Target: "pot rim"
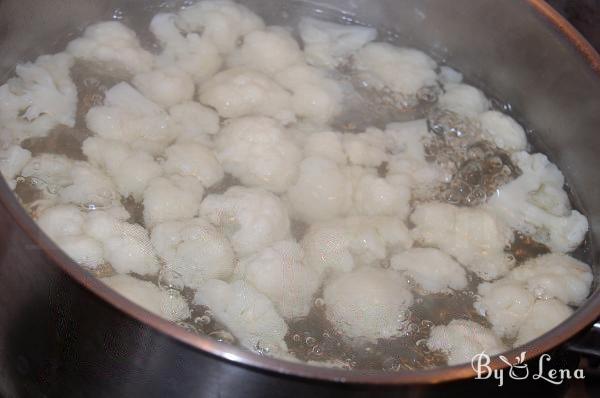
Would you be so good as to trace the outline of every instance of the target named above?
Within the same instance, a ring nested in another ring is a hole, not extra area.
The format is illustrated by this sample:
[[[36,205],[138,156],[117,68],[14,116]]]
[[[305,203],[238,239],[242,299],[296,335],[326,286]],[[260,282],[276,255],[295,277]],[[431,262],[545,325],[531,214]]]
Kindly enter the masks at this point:
[[[288,377],[340,383],[369,385],[390,386],[432,384],[461,380],[475,377],[476,373],[470,363],[425,370],[389,372],[379,371],[351,371],[319,367],[261,356],[240,348],[216,341],[207,336],[197,335],[150,312],[125,298],[111,289],[63,253],[49,237],[45,235],[35,222],[20,204],[4,180],[0,177],[0,203],[24,232],[34,241],[51,261],[80,285],[105,302],[122,312],[147,326],[202,353],[237,366],[242,366],[254,371],[273,373]],[[551,350],[577,334],[600,318],[600,288],[566,321],[546,334],[527,344],[504,353],[505,357],[512,359],[525,352],[526,361],[535,358]],[[576,29],[555,10],[543,0],[527,0],[528,4],[554,28],[558,30],[587,62],[594,72],[600,76],[600,55]],[[493,369],[502,369],[509,366],[497,356],[493,356],[489,365]]]

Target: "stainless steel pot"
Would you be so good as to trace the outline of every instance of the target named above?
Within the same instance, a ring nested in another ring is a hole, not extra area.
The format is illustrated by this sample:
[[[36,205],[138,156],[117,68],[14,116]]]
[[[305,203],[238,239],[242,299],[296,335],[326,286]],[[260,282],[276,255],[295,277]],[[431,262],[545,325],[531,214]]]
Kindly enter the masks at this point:
[[[390,373],[367,373],[315,368],[261,357],[189,333],[153,315],[113,293],[66,257],[38,228],[19,205],[4,182],[0,180],[0,396],[62,397],[265,396],[399,396],[405,393],[417,396],[445,392],[485,391],[489,394],[506,393],[513,387],[519,396],[531,389],[540,394],[540,385],[517,384],[498,391],[493,382],[474,381],[470,364],[425,371]],[[541,0],[453,0],[337,0],[309,2],[266,0],[243,1],[271,23],[282,23],[283,17],[325,9],[337,10],[347,16],[400,34],[404,42],[435,54],[499,98],[507,99],[564,171],[577,196],[579,206],[591,218],[591,241],[600,238],[600,74],[600,57],[572,27]],[[67,39],[66,32],[74,32],[92,22],[109,18],[118,7],[133,25],[146,25],[158,0],[0,0],[0,71],[9,74],[18,61],[33,59],[36,55],[60,50]],[[554,350],[600,318],[600,293],[597,288],[589,300],[571,319],[541,338],[508,354],[510,358],[525,350],[529,359],[552,350],[555,360],[550,366],[573,367],[568,353]],[[598,350],[598,339],[584,344],[571,344],[581,352]],[[590,252],[587,259],[593,263],[596,276],[599,271],[598,253]],[[504,364],[495,358],[492,367],[499,368]]]

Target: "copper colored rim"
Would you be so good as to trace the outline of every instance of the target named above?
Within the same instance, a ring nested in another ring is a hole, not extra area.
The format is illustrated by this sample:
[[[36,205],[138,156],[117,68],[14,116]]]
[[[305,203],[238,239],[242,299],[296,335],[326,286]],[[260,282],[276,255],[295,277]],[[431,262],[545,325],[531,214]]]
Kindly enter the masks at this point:
[[[0,178],[0,203],[15,221],[60,269],[93,294],[116,308],[120,311],[153,329],[217,359],[230,363],[234,366],[243,366],[256,371],[263,371],[291,377],[341,383],[388,386],[436,384],[464,379],[473,378],[475,373],[470,364],[451,366],[430,370],[387,372],[346,371],[337,369],[321,368],[259,356],[236,347],[217,342],[207,337],[196,335],[151,313],[114,292],[77,264],[59,249],[42,231],[17,201],[5,181]],[[509,358],[515,358],[525,351],[527,359],[533,359],[565,342],[595,322],[600,316],[600,291],[596,291],[580,309],[569,319],[545,335],[525,345],[503,354]],[[600,56],[596,51],[578,31],[556,11],[542,0],[526,0],[529,4],[555,28],[559,30],[574,47],[588,62],[590,66],[595,72],[600,73]],[[491,361],[490,367],[494,369],[504,369],[507,365],[495,356]]]

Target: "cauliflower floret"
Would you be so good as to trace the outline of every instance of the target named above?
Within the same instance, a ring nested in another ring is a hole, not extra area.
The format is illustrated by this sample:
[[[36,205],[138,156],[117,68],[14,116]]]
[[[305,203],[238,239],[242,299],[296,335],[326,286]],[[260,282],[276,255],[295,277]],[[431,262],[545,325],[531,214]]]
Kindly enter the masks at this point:
[[[407,96],[416,95],[421,88],[436,85],[437,75],[435,71],[437,66],[436,62],[424,53],[415,49],[397,47],[388,43],[369,43],[355,54],[355,67],[362,72],[367,81],[379,88],[387,87],[394,91]]]
[[[231,276],[234,266],[234,253],[229,241],[225,236],[206,220],[198,218],[186,221],[178,221],[159,224],[153,228],[151,236],[152,243],[157,253],[164,261],[167,273],[165,274],[168,282],[179,287],[186,286],[196,290],[204,281],[211,279],[225,279]]]
[[[185,300],[178,292],[171,290],[167,291],[160,288],[150,282],[140,280],[127,275],[116,275],[111,277],[103,278],[100,280],[109,287],[129,300],[149,311],[161,317],[173,322],[185,320],[191,316],[191,312]]]
[[[204,305],[209,307],[218,321],[225,325],[228,329],[238,340],[241,345],[253,351],[269,355],[286,355],[288,350],[284,338],[288,330],[285,322],[269,299],[258,291],[245,281],[236,281],[229,284],[220,280],[209,280],[200,286],[194,298],[195,305]]]
[[[189,75],[178,67],[169,67],[161,69],[157,69],[134,76],[132,83],[143,95],[152,101],[164,107],[170,107],[193,99],[195,92],[195,87],[194,82]]]
[[[250,11],[247,7],[229,0],[209,0],[200,2],[182,10],[179,15],[183,21],[184,28],[189,31],[193,31],[202,32],[203,37],[207,38],[216,44],[220,52],[224,54],[229,53],[237,47],[238,40],[243,36],[255,30],[260,30],[264,28],[264,23],[259,16]]]
[[[514,258],[505,252],[505,248],[509,245],[513,238],[513,233],[501,220],[492,213],[480,208],[461,208],[449,204],[435,203],[427,203],[418,206],[410,218],[415,227],[412,232],[414,239],[427,246],[436,247],[456,258],[461,264],[485,280],[494,280],[508,273],[514,264]]]
[[[525,152],[520,152],[513,155],[513,159],[522,172],[521,176],[498,189],[495,195],[488,202],[489,208],[500,216],[513,228],[550,247],[553,251],[566,252],[572,251],[582,243],[588,230],[588,221],[579,211],[571,210],[569,199],[563,188],[564,184],[564,177],[558,168],[548,160],[546,156],[541,154],[532,155]]]
[[[355,165],[371,167],[378,167],[389,159],[386,150],[386,138],[384,133],[380,130],[374,128],[370,128],[364,133],[358,134],[348,133],[343,135],[343,145],[350,162]]]
[[[168,148],[165,152],[165,160],[163,167],[167,174],[178,174],[182,176],[189,176],[194,177],[200,181],[204,187],[208,188],[213,186],[220,182],[225,176],[223,168],[212,151],[201,145],[192,143],[186,143],[184,144],[176,144]]]
[[[15,177],[19,175],[25,166],[31,159],[31,152],[17,145],[13,145],[8,148],[0,151],[0,173],[6,180],[10,188],[14,190],[16,185]]]
[[[142,48],[134,32],[121,23],[116,21],[108,21],[89,26],[85,31],[83,36],[74,40],[68,44],[67,51],[77,58],[97,64],[105,68],[110,71],[124,71],[133,74],[149,71],[153,65],[153,58],[152,54]]]
[[[447,84],[445,87],[445,92],[439,97],[438,106],[443,109],[448,110],[467,117],[476,117],[482,113],[488,111],[490,108],[490,103],[482,91],[472,86],[464,84]]]
[[[472,321],[460,320],[453,320],[447,325],[440,325],[432,328],[429,339],[427,341],[427,345],[430,350],[440,351],[446,354],[448,358],[448,365],[456,365],[464,363],[470,363],[475,356],[482,353],[489,355],[496,355],[508,349],[493,332],[479,324]]]
[[[105,93],[104,105],[91,108],[86,117],[87,127],[102,138],[112,139],[130,144],[135,149],[141,149],[154,154],[160,153],[177,135],[176,127],[166,111],[156,104],[146,98],[127,83],[119,83]]]
[[[362,48],[368,43],[376,39],[377,35],[377,29],[354,25],[343,25],[319,20],[312,18],[303,18],[299,24],[299,29],[301,38],[304,44],[304,51],[307,61],[311,64],[318,66],[323,66],[334,68],[340,65],[351,55]]]
[[[572,315],[573,310],[558,300],[540,300],[534,304],[529,315],[522,325],[520,329],[514,346],[517,347],[527,343],[541,336],[560,324]]]
[[[225,171],[236,177],[247,186],[263,188],[273,192],[280,193],[285,192],[292,183],[297,179],[299,164],[302,159],[302,153],[281,124],[272,119],[264,117],[247,117],[230,121],[217,136],[216,143],[217,156],[222,163]]]
[[[159,223],[170,221],[183,220],[195,217],[198,213],[201,201],[204,195],[204,189],[201,183],[194,177],[173,175],[168,178],[160,177],[155,179],[150,182],[144,194],[143,205],[144,203],[144,218],[145,226],[150,228]]]
[[[346,214],[350,211],[352,204],[352,183],[347,177],[345,171],[332,160],[314,157],[304,159],[300,165],[300,172],[297,182],[288,191],[287,197],[294,215],[301,220],[307,222],[326,221]]]
[[[196,102],[186,102],[170,108],[169,113],[172,119],[178,126],[179,134],[176,140],[180,143],[192,142],[201,144],[209,147],[213,147],[212,138],[220,131],[220,119],[218,114],[212,109],[204,106]]]
[[[511,279],[524,283],[532,294],[541,299],[545,299],[556,298],[566,304],[573,305],[581,305],[590,293],[593,276],[591,269],[588,265],[577,260],[569,256],[559,253],[552,253],[535,258],[528,261],[524,264],[512,270],[508,277]]]
[[[121,195],[126,198],[130,196],[139,202],[142,198],[143,194],[151,180],[164,174],[162,168],[148,153],[138,150],[134,150],[128,145],[122,142],[95,137],[90,137],[84,141],[82,148],[83,152],[92,164],[105,170],[111,177],[115,183]]]
[[[0,87],[0,131],[12,138],[13,143],[20,142],[29,137],[44,137],[55,127],[61,124],[71,127],[75,126],[75,117],[77,105],[77,89],[70,76],[70,69],[75,61],[69,54],[61,53],[60,54],[40,56],[35,62],[17,65],[16,70],[17,77],[8,80],[8,82]]]
[[[297,42],[287,30],[281,27],[272,26],[262,30],[254,31],[248,34],[243,37],[243,44],[230,55],[227,61],[228,66],[232,67],[239,66],[244,66],[272,75],[292,65],[302,62],[302,53]]]
[[[223,229],[231,241],[234,248],[238,255],[243,256],[257,252],[275,242],[286,239],[290,234],[290,222],[286,208],[280,199],[271,193],[262,189],[254,188],[248,188],[236,186],[229,189],[222,195],[213,194],[205,198],[200,207],[200,215]]]
[[[404,279],[395,271],[373,268],[361,268],[352,272],[341,275],[325,286],[323,296],[326,308],[326,315],[333,325],[347,337],[375,341],[381,338],[388,338],[403,334],[406,324],[406,312],[413,303],[413,297]]]
[[[347,157],[342,144],[341,133],[339,133],[328,131],[322,132],[314,132],[309,135],[303,145],[305,157],[317,157],[329,159],[341,165],[345,165],[347,162]]]
[[[201,86],[199,98],[200,102],[216,109],[221,117],[232,118],[246,116],[261,115],[275,118],[286,124],[296,121],[292,107],[292,99],[290,93],[288,92],[267,76],[260,72],[245,68],[231,68],[216,75]]]
[[[279,84],[293,93],[292,100],[292,107],[295,114],[299,117],[315,121],[321,123],[327,123],[340,113],[342,108],[343,94],[343,89],[339,82],[329,78],[322,70],[303,64],[298,64],[282,71],[276,75],[276,80]]]
[[[402,185],[395,184],[386,179],[367,174],[360,178],[354,188],[354,209],[358,214],[370,216],[382,215],[393,216],[397,216],[402,219],[406,219],[410,212],[410,204],[411,194],[410,189]]]
[[[313,224],[304,237],[302,243],[305,254],[305,263],[320,273],[335,272],[347,272],[357,267],[365,265],[376,265],[386,258],[389,250],[403,250],[413,246],[407,227],[398,217],[350,217],[350,218],[322,223]]]
[[[223,61],[218,49],[212,41],[195,33],[184,35],[176,24],[183,22],[174,14],[157,14],[152,20],[150,26],[150,30],[162,45],[163,49],[162,53],[157,57],[156,62],[159,67],[170,69],[174,68],[183,71],[197,83],[201,83],[212,76],[221,68]],[[193,90],[193,83],[191,87]]]
[[[320,275],[314,270],[304,264],[304,255],[301,247],[294,241],[281,241],[255,254],[240,260],[237,273],[260,292],[266,295],[275,305],[282,316],[288,319],[307,316],[313,304],[314,296],[319,288],[321,281]]]
[[[450,67],[446,66],[441,66],[439,75],[438,79],[443,85],[454,84],[458,84],[462,83],[463,79],[463,74]]]
[[[507,277],[492,283],[481,283],[478,288],[479,297],[474,304],[479,313],[487,318],[492,325],[495,333],[500,336],[510,338],[515,337],[523,323],[527,319],[536,300],[533,294],[526,289],[520,282],[511,281]]]
[[[483,131],[487,138],[499,148],[512,152],[525,150],[527,147],[527,137],[524,129],[511,117],[500,112],[494,111],[487,111],[478,116]]]
[[[429,248],[412,248],[408,250],[395,255],[391,259],[391,268],[397,271],[403,272],[411,278],[427,293],[451,293],[452,290],[461,290],[467,287],[466,271],[455,261],[448,255],[437,249]]]

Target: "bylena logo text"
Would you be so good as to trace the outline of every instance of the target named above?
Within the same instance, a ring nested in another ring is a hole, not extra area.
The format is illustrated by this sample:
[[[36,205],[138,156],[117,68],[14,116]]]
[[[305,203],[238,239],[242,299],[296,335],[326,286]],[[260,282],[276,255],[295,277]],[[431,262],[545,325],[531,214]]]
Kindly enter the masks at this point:
[[[534,380],[542,380],[555,385],[561,385],[565,380],[578,379],[584,379],[585,375],[582,369],[571,370],[567,369],[548,369],[544,366],[551,360],[550,354],[544,354],[538,358],[537,369],[530,369],[529,365],[525,362],[526,352],[522,352],[513,362],[504,356],[498,357],[509,367],[504,369],[493,369],[489,366],[491,362],[490,356],[484,352],[476,355],[472,359],[471,364],[477,375],[475,379],[483,380],[492,378],[498,381],[499,388],[503,386],[505,381],[505,373],[507,372],[509,379],[516,380],[525,380],[530,378]]]

